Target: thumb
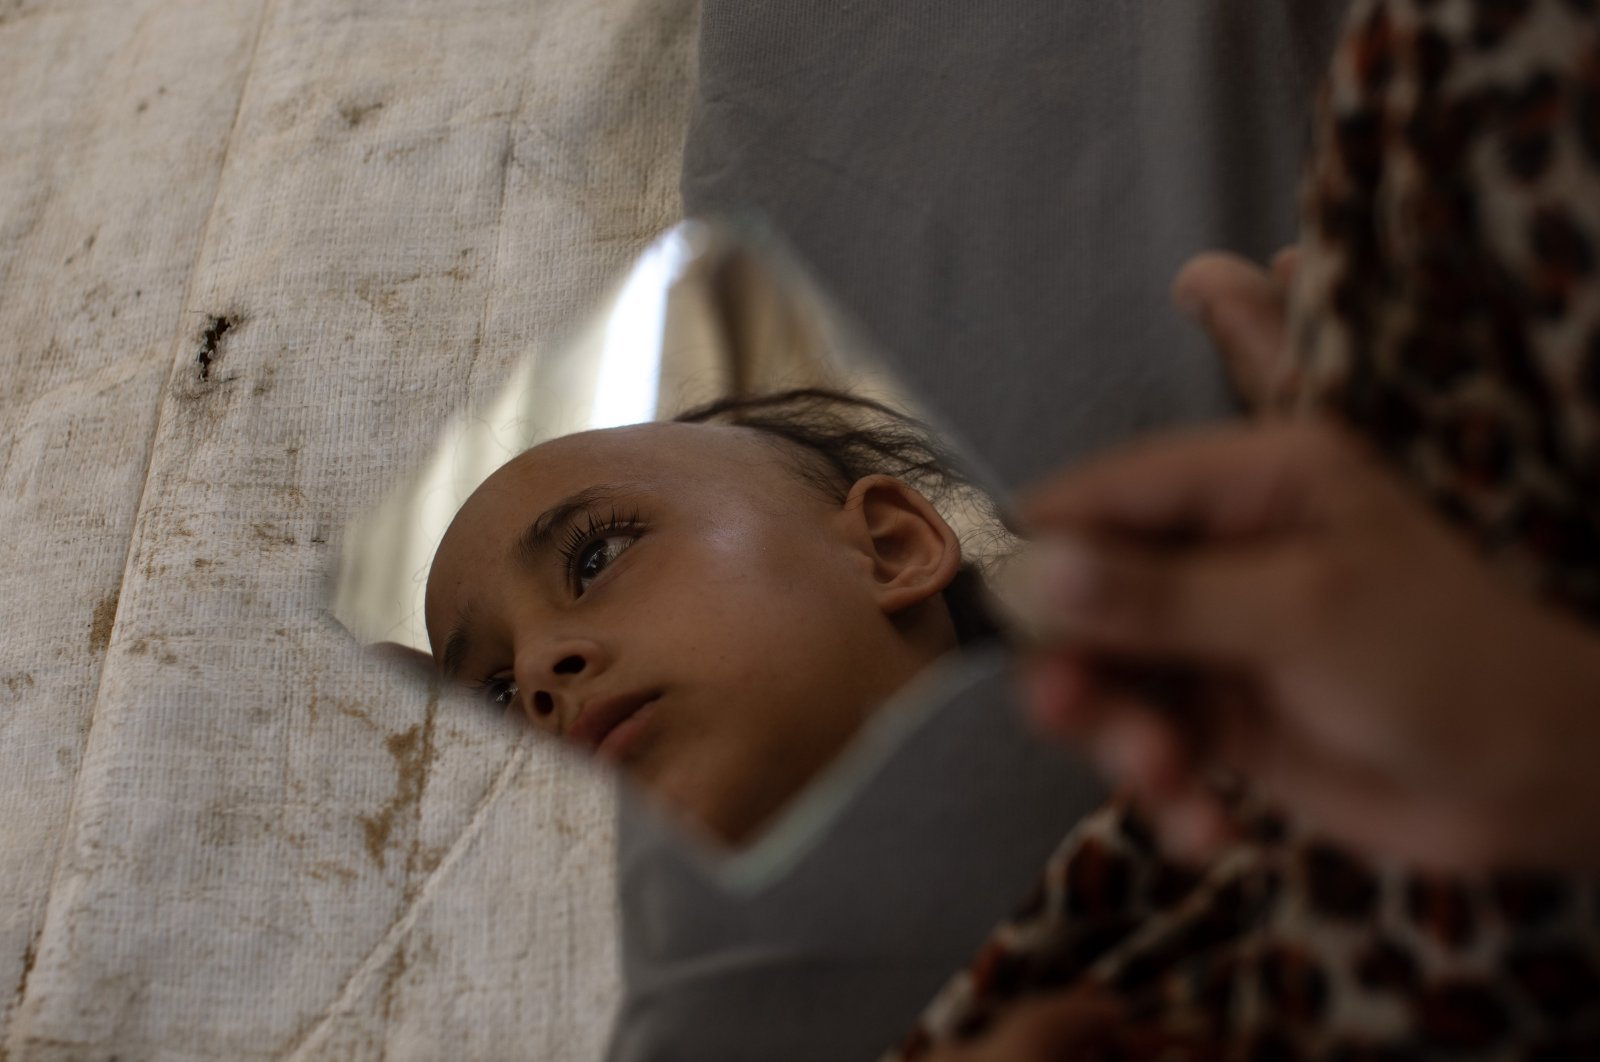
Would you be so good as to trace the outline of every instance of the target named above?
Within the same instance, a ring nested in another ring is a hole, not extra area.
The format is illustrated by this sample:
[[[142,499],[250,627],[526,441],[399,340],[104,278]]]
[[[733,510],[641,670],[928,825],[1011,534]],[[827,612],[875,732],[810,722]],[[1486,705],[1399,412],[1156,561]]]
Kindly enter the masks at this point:
[[[1262,405],[1271,393],[1284,360],[1286,341],[1287,290],[1280,280],[1285,270],[1279,269],[1276,276],[1240,256],[1209,252],[1190,261],[1179,273],[1173,284],[1172,299],[1182,312],[1203,327],[1223,359],[1235,388],[1252,407]]]

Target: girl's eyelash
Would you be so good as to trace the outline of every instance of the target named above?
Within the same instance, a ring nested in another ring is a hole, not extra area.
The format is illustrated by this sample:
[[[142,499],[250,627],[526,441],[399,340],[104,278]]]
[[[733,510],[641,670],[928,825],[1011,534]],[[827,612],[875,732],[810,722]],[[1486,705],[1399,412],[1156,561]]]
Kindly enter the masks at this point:
[[[578,580],[577,567],[586,547],[609,536],[627,532],[636,534],[643,530],[638,511],[611,508],[604,517],[593,511],[586,513],[581,523],[574,523],[566,533],[559,548],[563,569],[570,585],[576,585]]]
[[[562,568],[569,585],[576,586],[580,583],[578,568],[586,550],[593,544],[612,536],[627,533],[637,536],[644,529],[637,510],[622,511],[612,507],[604,516],[592,511],[583,515],[581,522],[573,523],[565,533],[558,547]],[[517,695],[516,681],[509,676],[488,676],[473,684],[473,688],[496,711],[506,711]]]
[[[504,712],[509,708],[517,692],[515,680],[508,677],[489,677],[475,684],[474,688],[495,711]]]
[[[579,585],[578,566],[589,546],[608,537],[624,533],[638,534],[642,532],[643,526],[637,511],[621,511],[614,508],[601,517],[597,512],[585,513],[580,523],[575,523],[566,531],[558,548],[563,571],[570,586]],[[509,708],[517,693],[516,681],[508,676],[490,676],[474,684],[474,688],[495,710],[504,711]]]

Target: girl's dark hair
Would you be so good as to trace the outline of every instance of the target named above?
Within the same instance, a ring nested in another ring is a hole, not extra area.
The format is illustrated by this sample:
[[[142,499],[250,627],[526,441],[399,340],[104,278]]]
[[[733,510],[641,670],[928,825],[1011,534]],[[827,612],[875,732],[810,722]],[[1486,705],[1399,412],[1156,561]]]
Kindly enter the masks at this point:
[[[880,402],[825,388],[804,388],[764,394],[728,397],[696,407],[673,417],[676,422],[738,426],[754,430],[786,444],[785,452],[805,458],[792,462],[796,475],[828,497],[843,502],[855,482],[866,476],[883,473],[912,485],[949,519],[955,508],[978,520],[984,534],[1005,536],[1004,525],[991,498],[961,471],[959,461],[921,422]],[[965,645],[997,637],[1000,631],[988,608],[981,566],[966,558],[943,594],[959,643]]]

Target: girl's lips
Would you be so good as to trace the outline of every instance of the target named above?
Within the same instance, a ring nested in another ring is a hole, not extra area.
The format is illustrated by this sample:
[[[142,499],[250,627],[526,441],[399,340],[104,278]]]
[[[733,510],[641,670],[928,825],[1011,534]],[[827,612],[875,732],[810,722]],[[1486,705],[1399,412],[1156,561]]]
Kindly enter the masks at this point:
[[[649,727],[653,717],[655,700],[651,700],[610,730],[596,750],[596,756],[601,760],[614,765],[626,763],[637,747],[640,735]]]
[[[660,694],[654,690],[594,699],[584,704],[577,719],[566,735],[567,739],[591,750],[606,754],[608,759],[614,750],[603,746],[621,744],[628,734],[617,732],[640,711],[657,699]],[[629,726],[626,731],[636,731],[638,726]],[[609,741],[615,734],[617,741]]]

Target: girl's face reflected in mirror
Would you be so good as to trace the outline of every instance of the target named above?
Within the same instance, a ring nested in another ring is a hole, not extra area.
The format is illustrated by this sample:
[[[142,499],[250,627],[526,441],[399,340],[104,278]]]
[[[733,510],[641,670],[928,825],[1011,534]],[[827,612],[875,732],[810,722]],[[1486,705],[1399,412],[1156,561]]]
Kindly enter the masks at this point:
[[[873,474],[825,491],[818,456],[764,432],[730,425],[659,423],[566,436],[536,447],[501,468],[463,505],[438,549],[427,585],[426,622],[435,660],[451,679],[481,687],[486,698],[618,766],[678,814],[730,845],[743,843],[848,742],[875,707],[958,641],[944,594],[962,563],[955,534],[923,495],[896,478]]]

